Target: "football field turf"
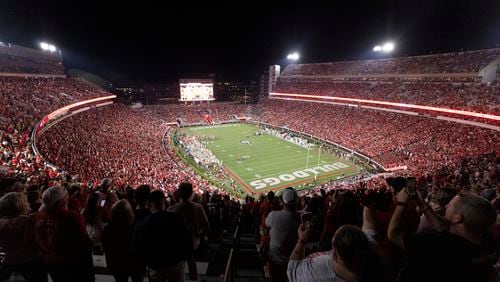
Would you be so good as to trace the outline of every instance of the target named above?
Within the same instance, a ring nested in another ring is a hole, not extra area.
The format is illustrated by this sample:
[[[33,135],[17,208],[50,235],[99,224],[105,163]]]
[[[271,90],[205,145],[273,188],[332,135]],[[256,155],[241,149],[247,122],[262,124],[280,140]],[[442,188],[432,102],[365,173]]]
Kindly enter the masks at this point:
[[[271,190],[279,190],[291,186],[314,182],[316,176],[318,182],[323,182],[330,179],[336,179],[358,174],[358,166],[349,160],[340,159],[324,150],[319,151],[318,146],[314,146],[310,150],[280,138],[265,134],[256,136],[255,132],[259,130],[255,125],[247,124],[226,124],[222,125],[184,128],[185,134],[203,136],[215,136],[215,141],[205,141],[207,147],[218,159],[222,161],[226,171],[248,192],[263,192]]]

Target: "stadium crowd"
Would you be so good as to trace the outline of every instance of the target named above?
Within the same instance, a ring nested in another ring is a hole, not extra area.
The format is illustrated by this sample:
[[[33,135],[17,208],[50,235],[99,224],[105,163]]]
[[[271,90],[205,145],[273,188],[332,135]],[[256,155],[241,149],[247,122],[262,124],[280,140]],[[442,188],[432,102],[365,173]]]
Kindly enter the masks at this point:
[[[421,56],[404,57],[385,59],[325,63],[305,64],[294,64],[290,65],[283,71],[282,75],[350,75],[405,74],[417,74],[424,73],[428,74],[437,73],[476,73],[492,61],[500,56],[500,48],[453,53],[449,53]]]
[[[147,267],[150,281],[160,281],[164,277],[173,281],[183,281],[178,275],[183,274],[186,261],[191,279],[196,279],[196,270],[188,263],[194,259],[192,251],[209,242],[220,241],[224,230],[229,231],[241,215],[241,225],[259,230],[254,234],[259,241],[260,253],[269,266],[273,281],[313,281],[339,278],[349,281],[416,281],[424,277],[431,281],[443,281],[451,277],[456,281],[494,281],[500,265],[493,267],[497,261],[500,242],[500,183],[500,162],[497,154],[493,153],[462,161],[455,166],[443,167],[416,178],[412,186],[409,178],[391,178],[379,176],[366,181],[351,183],[330,183],[307,191],[300,196],[293,188],[288,188],[277,196],[272,192],[255,199],[248,196],[244,204],[215,192],[193,193],[192,184],[184,183],[168,192],[153,189],[148,185],[118,189],[120,183],[107,177],[92,188],[67,175],[59,174],[43,185],[28,185],[20,179],[3,178],[0,183],[0,244],[6,255],[8,270],[20,273],[29,281],[47,281],[47,272],[54,281],[94,281],[91,254],[105,254],[108,268],[118,281],[127,281],[129,276],[135,281],[142,281]],[[411,196],[410,188],[415,188],[418,194]]]
[[[323,104],[276,100],[261,101],[260,106],[263,110],[261,121],[302,132],[341,144],[347,147],[364,153],[375,160],[380,162],[387,168],[407,165],[411,173],[421,173],[441,165],[451,165],[458,162],[464,158],[477,156],[485,152],[498,151],[499,136],[497,131],[427,118],[403,115],[395,113]],[[290,119],[290,112],[294,112],[294,118]]]
[[[133,109],[119,103],[89,110],[64,119],[47,130],[40,138],[37,145],[43,157],[31,153],[29,133],[33,126],[47,114],[66,105],[108,94],[76,79],[37,77],[0,77],[0,111],[1,149],[0,192],[0,251],[2,258],[1,279],[7,279],[11,271],[19,273],[28,281],[57,281],[95,281],[92,254],[105,254],[108,268],[117,281],[142,281],[148,268],[149,281],[183,281],[186,263],[191,281],[198,278],[194,262],[197,250],[202,250],[208,242],[220,242],[224,233],[233,229],[241,216],[241,224],[255,231],[262,257],[268,265],[273,281],[422,281],[493,281],[498,278],[500,241],[500,168],[498,131],[422,117],[350,107],[294,101],[263,99],[256,106],[224,103],[155,106]],[[331,182],[297,193],[294,188],[287,188],[278,195],[270,192],[255,199],[249,195],[243,204],[234,196],[241,192],[222,170],[212,172],[228,184],[225,191],[198,175],[179,158],[171,142],[176,142],[175,133],[165,122],[202,123],[204,115],[210,115],[215,122],[235,120],[235,116],[249,116],[254,120],[299,131],[338,143],[365,154],[387,168],[407,166],[395,179],[384,174],[356,176],[340,182]],[[498,113],[498,85],[489,86],[441,84],[380,84],[343,82],[319,87],[302,84],[280,85],[281,89],[331,95],[362,95],[376,99],[384,98]],[[471,52],[371,61],[294,66],[284,72],[308,75],[327,74],[414,73],[475,72],[498,55],[500,48]],[[36,62],[42,69],[41,73],[54,72],[42,62]],[[404,89],[408,98],[397,97],[397,91]],[[44,165],[46,159],[59,169],[51,169]],[[25,71],[22,60],[17,71]]]
[[[500,110],[500,84],[496,83],[491,85],[481,84],[472,84],[440,82],[415,82],[411,83],[389,82],[311,82],[306,80],[296,79],[291,81],[279,81],[277,89],[273,92],[339,97],[383,101],[387,102],[411,104],[462,110],[482,113],[497,114]]]
[[[98,97],[110,95],[109,93],[96,88],[77,79],[41,77],[8,77],[0,76],[0,116],[0,171],[11,174],[24,174],[31,176],[41,173],[45,173],[42,160],[33,154],[30,147],[30,133],[37,122],[50,113],[67,105],[80,101]]]
[[[39,74],[49,75],[47,74],[58,75],[64,75],[64,67],[62,63],[62,58],[58,55],[42,53],[37,50],[33,50],[26,48],[20,48],[16,46],[10,46],[0,42],[0,72],[9,73]]]

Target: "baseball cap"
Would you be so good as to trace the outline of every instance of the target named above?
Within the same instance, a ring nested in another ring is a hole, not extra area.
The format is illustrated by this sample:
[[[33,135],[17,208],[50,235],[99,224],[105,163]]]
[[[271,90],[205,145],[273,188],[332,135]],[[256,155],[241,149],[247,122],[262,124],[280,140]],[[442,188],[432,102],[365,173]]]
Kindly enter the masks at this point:
[[[282,195],[283,201],[285,204],[290,205],[297,204],[298,196],[298,195],[295,189],[291,187],[289,187],[284,190],[283,191]]]

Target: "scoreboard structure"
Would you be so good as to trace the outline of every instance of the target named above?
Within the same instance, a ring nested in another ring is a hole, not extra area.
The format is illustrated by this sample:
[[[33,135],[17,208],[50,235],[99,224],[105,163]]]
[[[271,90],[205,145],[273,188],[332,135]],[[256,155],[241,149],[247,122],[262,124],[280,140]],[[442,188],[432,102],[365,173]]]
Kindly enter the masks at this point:
[[[180,93],[180,101],[186,102],[195,101],[213,101],[215,100],[213,92],[213,79],[179,79]]]

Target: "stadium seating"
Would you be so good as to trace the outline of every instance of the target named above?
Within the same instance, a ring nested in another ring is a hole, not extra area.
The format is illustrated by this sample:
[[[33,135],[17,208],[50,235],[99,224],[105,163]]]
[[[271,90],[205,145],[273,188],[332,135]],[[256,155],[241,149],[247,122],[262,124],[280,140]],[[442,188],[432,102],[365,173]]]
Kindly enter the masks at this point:
[[[64,75],[64,67],[62,63],[62,56],[58,53],[50,53],[9,44],[0,43],[0,73],[12,73],[33,74],[56,75]]]
[[[483,50],[422,56],[360,61],[308,64],[294,64],[287,66],[280,76],[273,93],[286,93],[322,96],[318,98],[304,97],[299,98],[320,100],[324,97],[334,97],[373,100],[385,102],[435,107],[495,115],[500,112],[500,83],[496,82],[492,83],[481,83],[482,79],[479,71],[489,64],[500,58],[500,48]],[[435,112],[427,109],[411,109],[414,111],[434,115],[450,116],[456,118],[472,120],[496,125],[500,124],[498,120],[452,113]],[[408,108],[395,105],[377,104],[373,106],[404,110]],[[371,105],[364,102],[356,101],[350,101],[344,103]],[[337,100],[333,102],[343,102]]]
[[[127,199],[134,205],[134,189],[145,183],[168,194],[168,204],[179,202],[176,189],[181,182],[192,182],[195,193],[193,200],[203,206],[211,226],[207,236],[214,251],[217,262],[229,258],[226,274],[234,275],[241,263],[261,264],[253,244],[260,237],[259,226],[270,211],[280,209],[284,203],[279,196],[269,203],[263,197],[257,200],[248,197],[244,205],[236,196],[243,195],[235,183],[226,186],[224,191],[196,173],[175,152],[173,130],[167,123],[204,124],[210,115],[209,123],[236,120],[235,116],[247,116],[254,120],[299,131],[340,144],[364,154],[388,168],[405,166],[409,169],[394,174],[416,176],[418,185],[432,202],[440,188],[471,191],[478,194],[497,188],[500,171],[498,158],[500,135],[499,131],[426,117],[370,109],[309,102],[263,99],[258,104],[246,105],[230,103],[159,105],[134,108],[118,103],[88,110],[66,118],[47,129],[37,143],[42,156],[34,156],[30,146],[30,133],[36,123],[48,114],[67,105],[110,94],[80,80],[61,77],[33,76],[0,76],[0,168],[1,196],[11,191],[25,192],[28,183],[32,192],[38,194],[49,186],[62,185],[70,191],[70,207],[79,213],[88,196],[99,190],[102,178],[114,178],[113,189],[120,199]],[[498,49],[398,59],[306,65],[293,65],[285,70],[276,91],[340,97],[358,98],[447,107],[494,114],[499,112],[499,84],[459,83],[441,79],[409,82],[405,79],[387,77],[363,80],[352,78],[326,80],[320,76],[433,73],[475,73],[500,54]],[[362,209],[367,189],[382,191],[387,187],[386,175],[373,175],[368,179],[363,175],[313,186],[299,192],[298,210],[316,211],[321,220],[317,220],[319,232],[339,228],[330,222],[338,191],[354,191],[357,210]],[[60,74],[59,66],[50,61],[17,58],[25,55],[18,54],[11,58],[0,55],[0,71]],[[240,229],[250,234],[245,249],[254,251],[248,256],[238,256]],[[230,182],[228,175],[222,170],[213,172],[221,182]],[[381,220],[381,233],[385,238],[388,221]],[[59,169],[53,170],[44,166],[43,161],[48,161]],[[37,212],[39,205],[31,199],[32,213]],[[209,265],[210,273],[222,274]],[[307,243],[318,248],[318,240]],[[233,243],[224,247],[225,237]],[[316,78],[297,77],[312,75]]]
[[[490,62],[500,56],[500,48],[454,53],[450,53],[411,57],[406,57],[386,59],[358,61],[351,61],[313,64],[296,64],[288,66],[282,73],[284,75],[357,75],[392,74],[420,74],[424,73],[428,74],[457,73],[477,73]]]

